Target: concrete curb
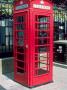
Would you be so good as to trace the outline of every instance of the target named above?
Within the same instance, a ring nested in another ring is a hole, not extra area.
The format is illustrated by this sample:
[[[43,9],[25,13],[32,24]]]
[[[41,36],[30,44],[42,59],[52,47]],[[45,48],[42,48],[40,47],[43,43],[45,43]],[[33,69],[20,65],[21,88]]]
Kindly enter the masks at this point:
[[[54,62],[53,61],[54,66],[65,68],[67,69],[67,65],[66,64],[62,64]]]

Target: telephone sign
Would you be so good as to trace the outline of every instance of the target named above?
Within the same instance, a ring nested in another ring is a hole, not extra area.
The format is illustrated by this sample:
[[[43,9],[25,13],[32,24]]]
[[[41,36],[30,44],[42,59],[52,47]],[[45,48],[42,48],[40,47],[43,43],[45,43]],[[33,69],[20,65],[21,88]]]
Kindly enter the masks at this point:
[[[37,4],[33,4],[33,8],[37,8],[42,9],[50,10],[50,6],[39,5]]]
[[[16,9],[17,10],[28,8],[28,4],[22,4],[24,5],[17,6]]]

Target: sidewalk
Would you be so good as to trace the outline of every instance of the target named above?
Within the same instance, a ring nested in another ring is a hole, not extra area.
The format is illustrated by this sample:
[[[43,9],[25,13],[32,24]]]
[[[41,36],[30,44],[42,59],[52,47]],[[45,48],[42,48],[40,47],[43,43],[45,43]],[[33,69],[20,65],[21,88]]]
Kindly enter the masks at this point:
[[[54,82],[52,83],[51,83],[37,87],[31,89],[34,90],[67,90],[67,69],[59,67],[54,66],[54,71],[53,78]],[[7,75],[11,77],[9,77],[9,78],[5,76],[3,74],[0,78],[0,90],[30,90],[30,89],[19,84],[15,82],[11,79],[9,79],[13,77],[10,76],[13,75],[14,74],[9,74]]]

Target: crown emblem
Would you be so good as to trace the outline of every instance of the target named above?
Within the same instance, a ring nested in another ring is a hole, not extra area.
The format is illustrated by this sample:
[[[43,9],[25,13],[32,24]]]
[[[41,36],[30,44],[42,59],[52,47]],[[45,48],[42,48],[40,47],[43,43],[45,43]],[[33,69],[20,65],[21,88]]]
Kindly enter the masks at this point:
[[[23,1],[20,1],[20,4],[23,4]]]
[[[44,1],[42,0],[39,2],[42,4],[44,4]]]

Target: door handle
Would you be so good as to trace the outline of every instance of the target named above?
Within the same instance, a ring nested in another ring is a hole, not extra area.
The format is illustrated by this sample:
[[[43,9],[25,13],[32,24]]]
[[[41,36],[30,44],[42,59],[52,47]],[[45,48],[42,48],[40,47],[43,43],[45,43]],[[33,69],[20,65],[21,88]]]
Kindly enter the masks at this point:
[[[26,44],[26,48],[27,50],[29,46],[27,45],[29,44]]]

